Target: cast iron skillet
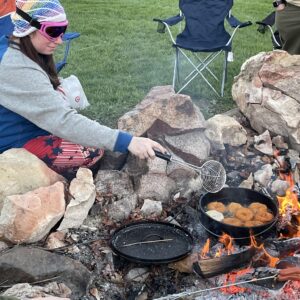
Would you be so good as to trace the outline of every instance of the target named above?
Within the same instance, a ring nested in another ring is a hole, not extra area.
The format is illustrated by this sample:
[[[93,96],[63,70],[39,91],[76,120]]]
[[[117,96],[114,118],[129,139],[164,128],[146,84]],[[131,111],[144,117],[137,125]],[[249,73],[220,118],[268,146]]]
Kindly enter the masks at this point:
[[[111,238],[110,245],[113,251],[117,254],[126,259],[137,263],[150,264],[160,264],[173,262],[182,259],[191,252],[193,245],[193,239],[189,232],[182,228],[171,223],[151,221],[147,220],[148,221],[142,221],[130,223],[116,230]]]
[[[228,187],[223,189],[216,193],[206,193],[200,198],[199,205],[200,217],[201,223],[206,230],[211,234],[218,237],[223,233],[227,233],[236,240],[244,240],[249,242],[250,232],[252,232],[255,237],[262,237],[264,238],[270,235],[277,221],[279,212],[278,205],[274,200],[259,192],[244,188],[232,188]],[[254,202],[259,202],[266,205],[273,214],[275,218],[269,222],[259,226],[249,227],[234,226],[217,221],[205,213],[207,204],[214,201],[218,201],[223,203],[226,205],[231,202],[236,202],[247,206]]]

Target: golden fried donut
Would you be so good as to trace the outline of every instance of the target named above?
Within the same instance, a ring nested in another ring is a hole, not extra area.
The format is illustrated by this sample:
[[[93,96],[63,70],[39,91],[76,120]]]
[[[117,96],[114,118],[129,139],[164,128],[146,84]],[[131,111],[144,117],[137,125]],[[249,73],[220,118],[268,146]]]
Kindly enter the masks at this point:
[[[224,218],[222,222],[226,224],[232,225],[235,226],[243,226],[243,222],[240,220],[236,218],[232,218],[228,217],[230,218]]]
[[[208,210],[214,210],[218,211],[222,213],[224,213],[226,209],[225,205],[221,202],[213,201],[215,202],[210,202],[207,206]]]
[[[236,211],[240,208],[242,208],[242,205],[238,203],[234,202],[230,202],[227,206],[226,208],[227,210],[228,211],[234,215],[235,215]]]
[[[249,220],[251,221],[246,221],[244,224],[245,227],[251,227],[263,225],[263,222],[262,222],[255,220]]]
[[[268,209],[266,205],[258,202],[254,202],[250,204],[249,207],[254,213],[258,212],[259,211],[267,211],[267,209]]]
[[[258,211],[255,215],[255,220],[258,221],[265,223],[266,223],[270,221],[274,218],[273,214],[267,211]]]
[[[244,222],[249,221],[253,219],[254,215],[251,209],[243,207],[239,209],[238,209],[235,214],[235,216],[239,219]]]

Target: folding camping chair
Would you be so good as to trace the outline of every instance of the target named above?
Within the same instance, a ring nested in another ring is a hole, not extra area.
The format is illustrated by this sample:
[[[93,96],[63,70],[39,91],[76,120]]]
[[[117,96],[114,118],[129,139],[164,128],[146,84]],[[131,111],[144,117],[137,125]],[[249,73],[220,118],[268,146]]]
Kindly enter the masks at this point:
[[[154,19],[158,24],[158,33],[164,33],[166,28],[175,49],[175,58],[173,76],[173,86],[176,91],[176,81],[180,85],[176,92],[179,93],[189,85],[196,77],[200,76],[217,95],[223,97],[225,83],[227,76],[227,62],[231,59],[232,41],[234,36],[238,29],[253,24],[249,22],[242,23],[231,14],[231,9],[233,5],[233,0],[179,0],[180,13],[173,17],[166,19]],[[211,69],[212,63],[222,53],[224,53],[224,60],[221,81],[221,93],[219,93],[211,82],[213,80],[219,81],[220,79]],[[179,72],[179,54],[187,60],[192,70],[180,84]],[[185,28],[175,39],[171,31],[171,26],[178,24],[185,19]],[[226,31],[225,26],[225,19],[227,20],[233,32],[231,34]],[[207,57],[201,58],[200,53],[204,53]]]
[[[10,15],[7,15],[3,17],[0,17],[0,62],[8,46],[9,42],[9,35],[12,33],[13,29],[13,25],[11,21]],[[70,44],[72,40],[79,37],[81,35],[77,32],[70,32],[65,34],[64,33],[63,40],[65,45],[65,49],[63,59],[57,63],[56,62],[56,66],[57,72],[60,72],[63,67],[67,64],[67,59],[69,52],[70,48]]]
[[[282,44],[280,38],[278,30],[274,29],[275,19],[275,12],[273,12],[271,13],[261,21],[258,21],[255,23],[259,25],[257,31],[263,34],[266,32],[266,29],[270,29],[269,30],[271,34],[271,38],[273,46],[273,49],[280,49],[282,48]]]

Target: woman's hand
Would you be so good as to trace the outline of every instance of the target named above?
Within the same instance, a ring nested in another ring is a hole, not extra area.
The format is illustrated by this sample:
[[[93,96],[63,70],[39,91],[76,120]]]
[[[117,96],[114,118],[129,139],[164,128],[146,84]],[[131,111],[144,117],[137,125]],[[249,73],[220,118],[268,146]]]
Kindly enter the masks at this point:
[[[285,4],[281,3],[283,4],[279,4],[276,8],[276,11],[280,11],[285,9]]]
[[[163,153],[167,150],[158,143],[148,138],[138,137],[133,137],[128,147],[128,150],[134,155],[140,158],[140,159],[155,158],[155,155],[154,150],[157,150]]]

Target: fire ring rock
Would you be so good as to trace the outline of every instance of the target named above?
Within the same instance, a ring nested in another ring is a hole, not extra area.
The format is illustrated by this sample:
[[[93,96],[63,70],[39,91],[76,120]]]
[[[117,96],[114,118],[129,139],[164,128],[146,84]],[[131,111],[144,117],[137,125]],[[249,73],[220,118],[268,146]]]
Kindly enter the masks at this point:
[[[237,104],[242,113],[249,119],[252,127],[260,134],[267,130],[273,135],[280,135],[287,138],[292,147],[296,150],[300,151],[300,95],[299,91],[300,79],[300,55],[290,55],[284,51],[273,51],[260,53],[250,58],[243,64],[239,75],[235,77],[232,92],[233,99]]]

